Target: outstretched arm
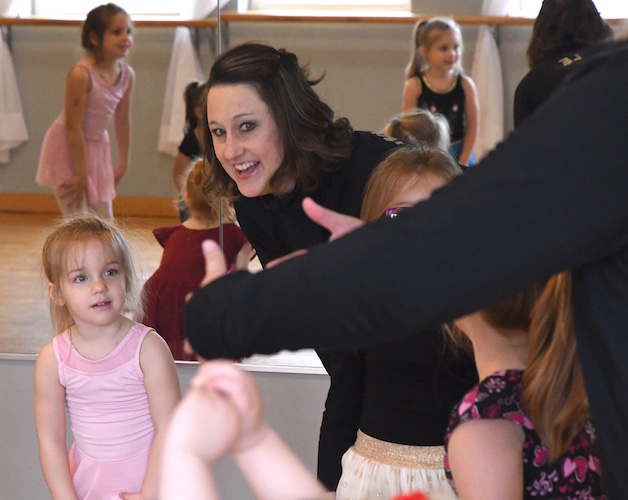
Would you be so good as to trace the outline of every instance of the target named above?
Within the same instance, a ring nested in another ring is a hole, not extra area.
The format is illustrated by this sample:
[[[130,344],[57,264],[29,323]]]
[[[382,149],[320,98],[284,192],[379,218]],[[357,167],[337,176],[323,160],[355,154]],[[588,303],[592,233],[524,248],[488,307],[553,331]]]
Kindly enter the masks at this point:
[[[626,114],[613,96],[622,95],[621,78],[628,77],[628,48],[614,52],[603,66],[573,78],[557,92],[508,139],[487,156],[478,166],[434,193],[430,199],[402,213],[398,218],[375,221],[333,242],[311,248],[308,253],[258,274],[234,273],[196,291],[185,312],[186,335],[197,352],[204,357],[240,357],[308,347],[322,349],[354,348],[411,335],[422,329],[468,313],[512,295],[531,284],[557,272],[599,260],[623,244],[628,224],[628,197],[624,196],[628,180],[625,158],[617,152],[618,124],[626,124]]]
[[[258,500],[290,500],[296,498],[318,498],[328,493],[301,461],[268,424],[265,419],[263,405],[258,386],[251,375],[233,364],[225,361],[218,361],[205,364],[200,371],[196,384],[212,390],[221,395],[232,404],[240,416],[241,432],[233,448],[233,457],[254,494]]]
[[[215,500],[219,498],[211,468],[213,463],[229,452],[240,432],[240,425],[238,413],[226,399],[211,389],[207,389],[193,380],[192,385],[175,411],[167,430],[162,456],[162,466],[160,484],[160,499],[165,500],[177,500],[184,498],[203,500]]]
[[[258,500],[290,500],[296,498],[319,498],[327,492],[296,456],[267,424],[259,391],[253,377],[230,362],[223,360],[203,363],[192,381],[190,389],[176,411],[171,423],[166,440],[161,494],[163,499],[194,498],[209,500],[218,498],[210,466],[227,453],[232,452],[235,461]]]
[[[333,241],[362,226],[365,223],[361,219],[344,214],[339,213],[319,205],[315,201],[308,197],[303,200],[302,205],[304,212],[310,219],[326,229],[331,233],[328,241]],[[267,263],[266,268],[271,268],[281,263],[296,257],[307,253],[307,249],[301,249],[279,258],[273,260]]]

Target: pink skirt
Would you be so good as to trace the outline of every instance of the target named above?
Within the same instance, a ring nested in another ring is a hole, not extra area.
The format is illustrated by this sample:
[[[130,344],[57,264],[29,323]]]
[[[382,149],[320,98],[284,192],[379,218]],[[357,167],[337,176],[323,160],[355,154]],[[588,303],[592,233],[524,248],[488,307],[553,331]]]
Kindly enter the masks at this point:
[[[63,123],[58,118],[48,130],[43,140],[36,178],[36,182],[40,185],[56,189],[68,181],[76,174],[70,158],[66,129]],[[106,130],[101,139],[93,141],[85,140],[85,151],[87,170],[87,188],[88,204],[93,205],[108,202],[115,198],[115,186],[109,137]]]

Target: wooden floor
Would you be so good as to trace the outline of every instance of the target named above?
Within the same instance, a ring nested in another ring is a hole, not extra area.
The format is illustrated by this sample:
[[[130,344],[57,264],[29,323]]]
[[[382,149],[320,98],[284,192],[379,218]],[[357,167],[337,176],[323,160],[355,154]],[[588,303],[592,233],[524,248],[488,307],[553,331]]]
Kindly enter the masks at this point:
[[[53,214],[0,212],[0,357],[37,354],[40,350],[53,336],[49,315],[48,304],[41,262],[41,250],[48,232],[58,217]],[[163,250],[153,237],[152,228],[177,224],[178,220],[174,217],[156,217],[124,217],[117,220],[130,243],[134,256],[134,262],[144,281],[157,269]],[[243,365],[256,371],[286,371],[292,373],[325,373],[319,359],[311,349],[295,352],[282,352],[269,356],[256,355],[243,361]],[[253,272],[261,270],[259,262],[256,258],[248,267]]]
[[[58,216],[53,214],[0,212],[0,352],[15,354],[36,354],[52,337],[52,333],[41,263],[41,250],[48,231]],[[118,223],[123,227],[131,245],[134,250],[134,260],[143,278],[147,279],[158,266],[161,257],[162,249],[154,238],[151,231],[156,227],[174,225],[179,221],[173,217],[130,217],[118,219]]]

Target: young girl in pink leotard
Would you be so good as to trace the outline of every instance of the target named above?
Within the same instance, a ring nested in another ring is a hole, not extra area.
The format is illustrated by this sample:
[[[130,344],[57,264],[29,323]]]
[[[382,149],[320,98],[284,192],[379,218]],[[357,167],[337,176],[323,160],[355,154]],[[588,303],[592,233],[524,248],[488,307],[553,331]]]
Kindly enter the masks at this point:
[[[52,497],[74,500],[148,499],[157,497],[158,463],[163,431],[180,396],[178,380],[172,356],[166,342],[153,330],[129,318],[129,312],[139,317],[139,292],[128,247],[122,235],[115,226],[94,215],[81,215],[65,219],[49,235],[44,246],[42,260],[48,284],[52,322],[58,335],[40,351],[35,368],[35,420],[42,471]],[[66,409],[74,442],[69,454],[66,447]]]
[[[125,11],[116,5],[110,3],[95,8],[89,12],[82,28],[81,43],[88,56],[72,67],[66,78],[66,93],[63,111],[49,129],[43,141],[36,179],[38,184],[52,188],[61,211],[63,215],[93,211],[105,218],[113,219],[112,201],[115,196],[115,187],[127,170],[129,159],[130,131],[130,109],[134,78],[133,69],[122,60],[128,54],[133,42],[131,19]],[[119,164],[113,169],[110,145],[107,129],[113,119]]]

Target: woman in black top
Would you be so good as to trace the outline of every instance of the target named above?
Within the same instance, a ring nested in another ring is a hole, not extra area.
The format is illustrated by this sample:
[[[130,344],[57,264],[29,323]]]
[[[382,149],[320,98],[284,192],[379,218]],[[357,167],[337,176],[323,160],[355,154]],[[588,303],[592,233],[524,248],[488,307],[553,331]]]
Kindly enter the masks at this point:
[[[605,485],[609,499],[622,499],[628,489],[628,434],[625,430],[628,419],[628,347],[626,326],[628,322],[628,168],[622,145],[628,129],[628,100],[624,97],[628,72],[628,41],[603,45],[516,132],[482,160],[481,164],[395,219],[376,222],[257,276],[238,271],[198,290],[186,308],[186,332],[193,344],[226,357],[308,347],[348,349],[403,337],[441,321],[458,317],[513,295],[533,283],[565,269],[572,269],[574,326],[588,394],[597,431]],[[340,325],[346,334],[332,335]],[[204,337],[205,331],[216,331],[216,336]]]
[[[327,241],[329,233],[306,217],[300,203],[306,195],[341,213],[358,216],[366,183],[372,171],[387,153],[398,146],[401,142],[375,133],[354,131],[346,118],[335,119],[332,109],[317,96],[312,87],[323,78],[310,79],[307,68],[300,65],[295,54],[263,44],[247,43],[231,49],[216,60],[209,75],[203,144],[208,166],[208,180],[204,188],[208,196],[223,196],[233,199],[238,221],[264,267],[271,261],[290,253]],[[361,373],[353,367],[357,359],[355,352],[317,352],[331,378],[331,386],[325,406],[319,446],[319,477],[328,488],[334,490],[340,476],[341,456],[355,440],[360,411]],[[203,357],[214,356],[200,348],[197,353]],[[339,328],[336,333],[340,337],[344,332]]]
[[[526,52],[530,70],[516,88],[514,99],[514,123],[517,128],[524,119],[543,103],[570,72],[589,56],[584,49],[591,45],[612,38],[612,30],[599,14],[592,0],[545,0],[534,23],[533,32]]]

